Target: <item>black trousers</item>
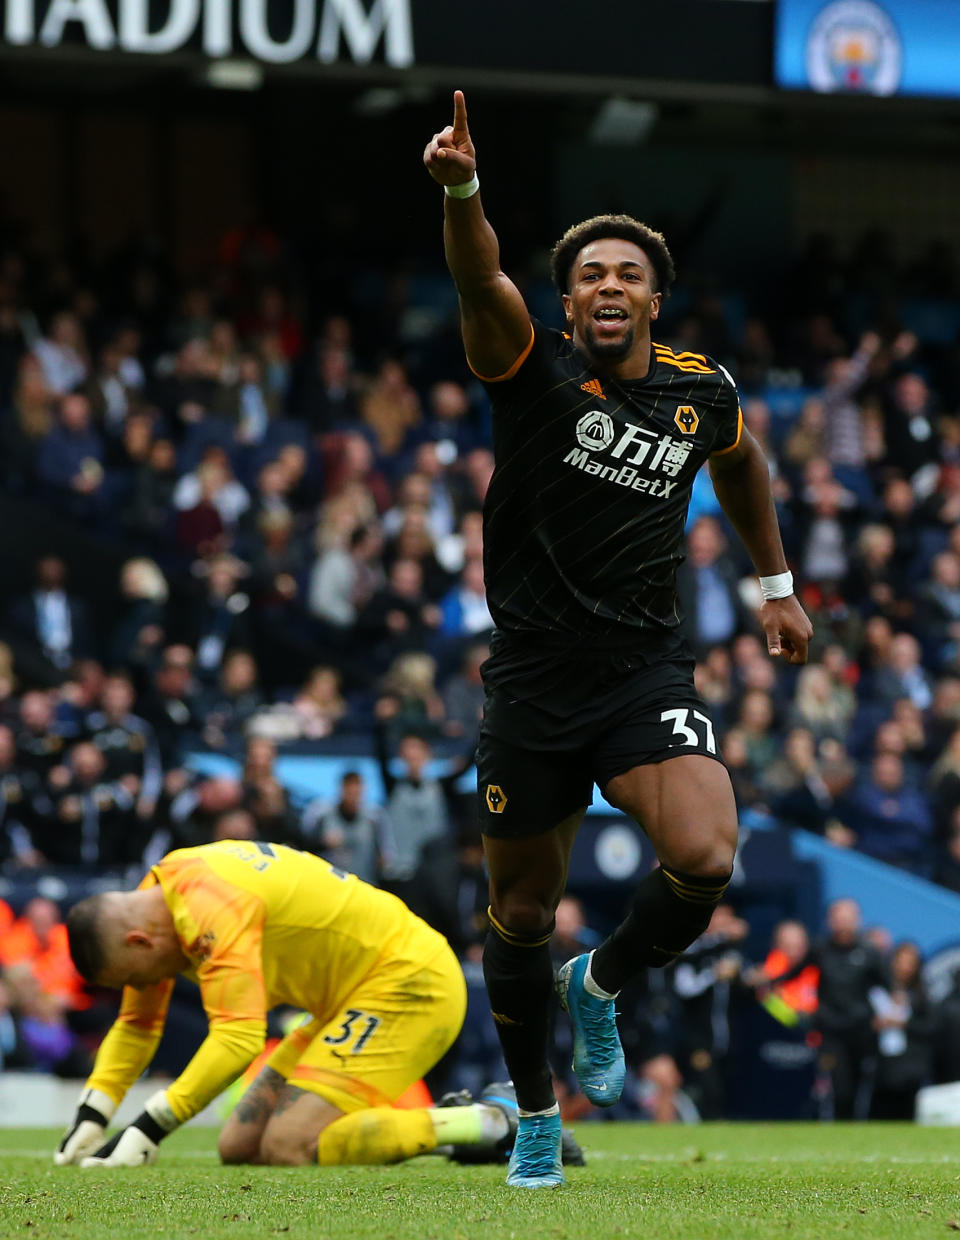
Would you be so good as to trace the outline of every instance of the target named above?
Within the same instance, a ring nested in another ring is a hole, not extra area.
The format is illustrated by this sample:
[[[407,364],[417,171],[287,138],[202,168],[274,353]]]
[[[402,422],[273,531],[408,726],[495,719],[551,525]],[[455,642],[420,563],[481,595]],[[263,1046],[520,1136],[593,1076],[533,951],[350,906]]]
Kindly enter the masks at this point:
[[[840,1032],[823,1032],[820,1054],[821,1065],[828,1073],[831,1081],[833,1102],[833,1118],[837,1120],[866,1120],[870,1113],[871,1097],[877,1059],[875,1035],[869,1027]]]

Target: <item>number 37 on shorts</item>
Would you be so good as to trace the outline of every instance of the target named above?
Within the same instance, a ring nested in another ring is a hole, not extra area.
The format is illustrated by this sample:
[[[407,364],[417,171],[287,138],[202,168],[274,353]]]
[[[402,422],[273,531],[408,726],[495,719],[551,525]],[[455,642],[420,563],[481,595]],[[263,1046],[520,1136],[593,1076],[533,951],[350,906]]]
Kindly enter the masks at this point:
[[[660,714],[661,723],[671,726],[672,730],[665,744],[671,747],[686,747],[713,755],[717,755],[717,747],[712,720],[707,715],[697,709],[685,708],[663,710]]]

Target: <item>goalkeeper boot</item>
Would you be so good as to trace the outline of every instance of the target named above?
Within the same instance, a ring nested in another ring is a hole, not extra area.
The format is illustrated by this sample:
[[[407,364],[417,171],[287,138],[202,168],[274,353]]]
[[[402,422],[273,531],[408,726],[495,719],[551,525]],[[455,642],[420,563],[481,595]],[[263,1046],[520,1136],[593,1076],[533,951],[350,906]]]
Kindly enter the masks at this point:
[[[494,1145],[458,1144],[450,1147],[449,1159],[464,1165],[487,1163],[507,1162],[515,1142],[518,1116],[515,1090],[511,1082],[498,1082],[487,1086],[475,1101],[467,1089],[443,1095],[436,1105],[442,1107],[472,1105],[474,1101],[499,1108],[507,1120],[508,1134]],[[571,1129],[562,1128],[562,1163],[563,1167],[587,1165],[584,1154]]]
[[[574,1036],[573,1068],[583,1093],[591,1103],[600,1107],[612,1106],[620,1099],[625,1079],[625,1060],[616,1025],[615,1001],[590,994],[584,987],[584,980],[590,956],[584,953],[562,965],[556,976],[556,986],[562,1006],[570,1015]]]
[[[558,1108],[555,1114],[524,1116],[519,1117],[515,1143],[510,1158],[506,1182],[508,1186],[525,1188],[558,1187],[565,1182],[561,1158],[562,1132],[560,1115]]]
[[[440,1107],[482,1105],[494,1108],[503,1114],[507,1127],[506,1135],[493,1144],[472,1144],[457,1143],[450,1147],[449,1157],[460,1164],[469,1165],[505,1162],[513,1146],[517,1127],[517,1105],[515,1091],[511,1082],[498,1082],[487,1086],[475,1100],[467,1090],[448,1093],[442,1096],[436,1105]]]

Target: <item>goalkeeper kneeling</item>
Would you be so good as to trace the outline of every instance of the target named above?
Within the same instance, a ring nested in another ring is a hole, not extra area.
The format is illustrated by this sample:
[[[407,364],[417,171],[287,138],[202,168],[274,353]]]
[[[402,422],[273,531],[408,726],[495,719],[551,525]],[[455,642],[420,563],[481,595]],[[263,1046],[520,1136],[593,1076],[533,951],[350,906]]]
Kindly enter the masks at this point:
[[[135,891],[95,895],[72,907],[67,920],[71,954],[80,973],[91,983],[124,988],[120,1014],[101,1045],[71,1126],[55,1151],[55,1163],[99,1167],[131,1167],[155,1162],[162,1139],[205,1107],[247,1069],[264,1048],[267,1011],[280,1003],[304,1009],[312,1018],[283,1039],[242,1098],[220,1134],[218,1149],[224,1162],[280,1165],[382,1163],[469,1146],[501,1158],[516,1128],[516,1102],[508,1085],[485,1093],[476,1104],[399,1110],[391,1105],[450,1049],[465,1019],[466,993],[462,971],[446,940],[396,899],[315,857],[283,846],[243,841],[224,841],[170,853],[153,867]],[[160,1039],[175,978],[181,972],[198,983],[209,1023],[208,1036],[178,1079],[151,1097],[141,1115],[107,1141],[105,1129],[128,1089],[148,1067]]]

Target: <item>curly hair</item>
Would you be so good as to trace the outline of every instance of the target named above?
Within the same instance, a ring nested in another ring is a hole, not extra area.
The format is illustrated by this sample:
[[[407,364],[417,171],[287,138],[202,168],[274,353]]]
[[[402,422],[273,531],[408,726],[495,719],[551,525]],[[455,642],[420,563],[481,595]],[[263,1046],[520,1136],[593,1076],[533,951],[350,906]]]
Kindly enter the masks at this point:
[[[595,241],[608,238],[622,239],[633,242],[643,250],[654,269],[658,292],[666,297],[675,278],[675,270],[673,260],[663,235],[632,217],[622,214],[606,214],[589,218],[569,228],[551,250],[551,263],[554,282],[561,293],[569,293],[570,274],[577,254],[587,245]]]

